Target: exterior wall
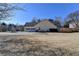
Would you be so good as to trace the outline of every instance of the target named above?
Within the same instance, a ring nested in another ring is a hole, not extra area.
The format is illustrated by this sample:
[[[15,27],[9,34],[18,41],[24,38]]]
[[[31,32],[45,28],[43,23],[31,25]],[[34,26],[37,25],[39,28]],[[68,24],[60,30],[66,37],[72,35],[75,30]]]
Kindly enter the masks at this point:
[[[33,32],[37,30],[45,31],[49,31],[49,29],[54,29],[56,28],[52,28],[47,26],[39,26],[41,27],[31,28],[26,28],[28,27],[24,28],[24,31],[31,32]]]
[[[70,23],[69,26],[69,28],[76,28],[76,24],[74,23]]]
[[[37,28],[43,31],[50,31],[48,30],[52,27],[47,26],[41,26]],[[53,29],[54,28],[52,28],[52,29]]]

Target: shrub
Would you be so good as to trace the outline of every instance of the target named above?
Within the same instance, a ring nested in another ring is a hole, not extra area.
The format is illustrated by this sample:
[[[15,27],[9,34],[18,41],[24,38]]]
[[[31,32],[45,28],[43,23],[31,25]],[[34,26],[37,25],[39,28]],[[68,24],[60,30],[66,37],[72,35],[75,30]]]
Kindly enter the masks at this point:
[[[60,32],[69,33],[73,32],[73,30],[69,28],[62,28],[61,27]]]

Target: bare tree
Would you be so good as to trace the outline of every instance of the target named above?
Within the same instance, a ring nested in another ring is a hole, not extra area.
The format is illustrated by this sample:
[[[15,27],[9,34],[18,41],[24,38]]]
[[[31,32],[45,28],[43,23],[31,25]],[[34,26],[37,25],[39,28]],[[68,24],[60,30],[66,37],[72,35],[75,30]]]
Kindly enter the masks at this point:
[[[0,20],[8,20],[8,18],[12,16],[13,9],[14,10],[18,10],[23,9],[19,7],[14,4],[10,4],[9,2],[9,4],[5,3],[0,3]]]
[[[68,25],[68,23],[73,21],[77,27],[78,29],[79,25],[79,11],[77,11],[70,13],[67,17],[65,23],[67,23]]]
[[[61,17],[55,17],[54,24],[59,27],[61,27]]]
[[[18,10],[24,10],[15,4],[12,4],[8,3],[10,4],[4,3],[0,3],[0,21],[3,20],[9,20],[10,17],[13,16],[13,11]],[[5,26],[0,25],[2,29],[3,32],[5,30],[3,29],[7,26],[3,25]],[[15,28],[13,27],[12,27],[13,30]],[[11,28],[10,28],[10,29],[11,29]]]

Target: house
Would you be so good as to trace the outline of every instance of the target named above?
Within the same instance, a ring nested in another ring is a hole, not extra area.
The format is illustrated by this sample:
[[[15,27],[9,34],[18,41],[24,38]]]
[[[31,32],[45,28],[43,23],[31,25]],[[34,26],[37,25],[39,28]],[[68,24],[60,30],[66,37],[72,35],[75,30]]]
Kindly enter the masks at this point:
[[[69,28],[76,28],[77,27],[75,23],[74,22],[70,22],[69,24]]]
[[[6,23],[1,23],[0,26],[0,32],[6,32],[8,27]]]
[[[35,31],[34,25],[35,27],[36,23],[26,23],[24,26],[24,31],[30,32],[33,31],[31,32]]]
[[[70,21],[69,24],[69,28],[79,28],[79,22],[77,21]]]
[[[57,26],[52,23],[48,20],[44,20],[33,27],[37,28],[35,29],[37,30],[44,31],[48,31],[57,29]]]
[[[34,26],[25,27],[25,31],[57,31],[57,26],[53,24],[53,23],[48,20],[44,20],[40,22]]]
[[[71,21],[69,24],[69,29],[72,29],[72,31],[77,32],[79,32],[79,22],[77,21],[78,22]]]

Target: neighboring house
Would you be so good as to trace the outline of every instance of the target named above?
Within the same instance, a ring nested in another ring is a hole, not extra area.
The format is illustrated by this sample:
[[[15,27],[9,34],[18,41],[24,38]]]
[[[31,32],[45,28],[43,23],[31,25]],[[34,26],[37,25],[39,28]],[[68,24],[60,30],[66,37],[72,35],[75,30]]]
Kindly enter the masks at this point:
[[[79,22],[73,22],[73,21],[69,23],[69,28],[73,30],[71,31],[78,32],[79,32]]]
[[[26,23],[24,27],[24,31],[30,32],[33,31],[31,32],[35,31],[35,30],[34,26],[38,23]]]
[[[0,26],[0,32],[6,32],[7,30],[7,25],[5,23],[1,23]]]
[[[19,31],[24,31],[24,26],[23,25],[19,25],[9,24],[8,27],[8,31],[14,32]]]
[[[15,27],[17,27],[13,24],[9,24],[8,27],[8,31],[15,32],[16,31]]]
[[[77,21],[78,22],[70,21],[69,24],[69,28],[78,28],[79,26],[79,22]]]
[[[70,22],[69,24],[69,28],[76,28],[77,27],[75,23],[74,22]]]
[[[44,20],[34,26],[25,27],[25,31],[54,31],[52,30],[56,31],[57,30],[57,26],[53,24],[53,23],[48,20]]]

